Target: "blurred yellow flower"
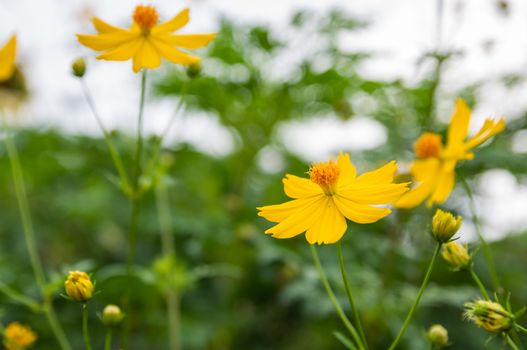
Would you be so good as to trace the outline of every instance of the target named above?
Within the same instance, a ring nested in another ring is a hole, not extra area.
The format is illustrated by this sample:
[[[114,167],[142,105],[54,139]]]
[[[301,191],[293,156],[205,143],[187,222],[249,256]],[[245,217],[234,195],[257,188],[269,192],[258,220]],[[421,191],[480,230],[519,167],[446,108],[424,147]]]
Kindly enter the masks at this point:
[[[346,218],[357,223],[365,224],[375,222],[391,213],[390,209],[375,206],[395,202],[407,189],[408,183],[393,184],[393,177],[397,167],[395,160],[376,170],[357,176],[355,168],[351,162],[348,154],[340,153],[337,162],[332,161],[312,165],[308,173],[311,179],[302,178],[288,174],[283,180],[285,194],[294,200],[282,204],[260,207],[258,215],[278,224],[264,232],[280,239],[290,238],[305,232],[307,241],[311,244],[329,244],[334,243],[341,239],[347,228]]]
[[[5,328],[4,339],[4,345],[7,350],[23,350],[27,348],[33,344],[37,340],[37,336],[35,332],[33,332],[31,328],[23,325],[17,322],[12,322]]]
[[[69,275],[64,284],[66,293],[73,301],[84,302],[92,298],[93,294],[94,286],[89,276],[86,272],[76,271],[70,271]]]
[[[411,174],[418,185],[403,196],[394,204],[398,208],[411,208],[419,205],[428,198],[426,203],[428,208],[437,203],[443,203],[449,196],[455,184],[455,167],[460,160],[471,160],[474,156],[472,149],[478,146],[496,134],[504,130],[506,121],[502,118],[496,121],[487,119],[481,129],[472,137],[467,139],[469,122],[471,117],[471,111],[462,99],[458,99],[447,131],[447,144],[443,147],[440,143],[440,135],[425,133],[419,138],[415,145],[416,155],[421,158],[414,161],[411,167]]]
[[[16,47],[17,46],[16,41],[16,37],[14,34],[8,41],[0,50],[0,82],[10,79],[15,71]]]
[[[207,45],[217,35],[212,33],[204,34],[172,34],[187,24],[189,20],[189,9],[185,9],[168,21],[158,24],[159,17],[155,7],[147,5],[138,5],[133,14],[133,23],[129,29],[115,27],[95,17],[91,20],[98,34],[93,35],[76,34],[80,43],[94,50],[104,52],[96,58],[105,60],[120,61],[133,60],[133,71],[137,72],[144,68],[155,68],[159,67],[163,58],[173,63],[187,65],[199,62],[200,58],[181,51],[177,48],[196,49]]]
[[[458,270],[466,268],[470,262],[470,257],[468,251],[467,246],[463,246],[455,241],[451,241],[443,245],[441,254],[444,260],[451,265],[454,270]]]

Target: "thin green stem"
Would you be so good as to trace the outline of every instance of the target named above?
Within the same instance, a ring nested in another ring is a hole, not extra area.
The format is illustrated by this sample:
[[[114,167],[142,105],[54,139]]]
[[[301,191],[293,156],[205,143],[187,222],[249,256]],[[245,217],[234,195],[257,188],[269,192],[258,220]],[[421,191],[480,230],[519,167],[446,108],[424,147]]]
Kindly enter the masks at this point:
[[[62,328],[58,322],[54,309],[46,288],[46,281],[41,261],[37,251],[36,239],[32,221],[24,182],[23,175],[18,152],[9,130],[6,130],[5,141],[7,152],[11,166],[15,190],[27,249],[35,279],[41,294],[46,304],[44,310],[46,317],[54,335],[58,342],[62,350],[71,350],[71,347]]]
[[[180,350],[181,346],[180,329],[179,330],[180,317],[179,298],[176,286],[171,283],[173,279],[174,271],[174,264],[176,260],[175,245],[173,234],[171,228],[171,216],[170,203],[166,183],[162,175],[156,188],[156,198],[158,210],[158,217],[160,228],[162,249],[164,258],[168,260],[169,264],[168,276],[169,286],[165,292],[168,320],[168,325],[169,345],[171,350]]]
[[[424,278],[419,291],[415,300],[407,316],[405,321],[398,334],[396,338],[390,346],[389,350],[395,349],[405,332],[413,317],[414,313],[425,290],[432,272],[433,267],[442,245],[441,243],[438,243],[428,267]]]
[[[112,329],[110,326],[107,330],[106,336],[105,339],[105,345],[104,350],[111,350],[112,338]]]
[[[127,260],[127,274],[129,279],[132,274],[132,270],[135,260],[137,242],[138,224],[140,208],[141,191],[140,188],[140,181],[142,166],[143,142],[143,119],[145,100],[147,74],[147,70],[143,69],[141,78],[140,97],[137,126],[137,143],[134,163],[133,182],[132,195],[130,196],[131,204],[131,211],[128,235]],[[129,306],[129,295],[125,295],[123,306],[126,313],[130,316],[125,318],[122,335],[122,349],[129,350],[129,341],[131,330],[131,320]]]
[[[483,236],[480,219],[477,213],[475,202],[474,198],[473,193],[469,185],[463,176],[460,176],[460,179],[469,199],[469,203],[473,221],[476,228],[477,234],[482,246],[483,251],[487,264],[488,271],[491,278],[492,286],[495,291],[499,291],[501,286],[498,275],[497,273],[493,256],[490,246]]]
[[[506,341],[509,346],[514,350],[520,350],[520,349],[514,342],[511,337],[507,334],[505,334]]]
[[[90,336],[89,336],[88,315],[88,307],[86,302],[84,302],[82,306],[82,328],[84,341],[86,350],[92,350]]]
[[[332,289],[325,273],[319,259],[318,254],[314,245],[310,245],[312,256],[314,263],[324,287],[329,297],[332,302],[335,309],[341,320],[347,329],[350,333],[354,340],[360,350],[364,349],[361,338],[355,328],[345,314],[338,301]]]
[[[355,304],[350,284],[348,278],[346,268],[344,262],[342,250],[342,246],[341,241],[338,241],[336,245],[337,247],[339,264],[349,303],[353,313],[355,323],[358,330],[360,334],[362,340],[362,344],[366,350],[368,348],[367,339],[366,339],[362,324],[360,317],[359,312]]]
[[[487,291],[485,287],[475,272],[472,265],[470,266],[469,267],[469,271],[474,281],[480,290],[482,294],[486,300],[490,300],[490,298]]]
[[[113,143],[111,135],[108,131],[104,126],[101,119],[95,104],[92,94],[85,81],[84,78],[80,78],[81,85],[84,96],[91,111],[94,116],[97,123],[103,133],[104,137],[106,143],[112,159],[121,180],[121,185],[123,190],[128,197],[132,194],[132,189],[130,185],[130,181],[128,175],[126,171],[120,155]]]
[[[518,329],[526,334],[527,334],[527,328],[524,327],[518,324],[515,325],[517,329]]]
[[[42,307],[37,301],[18,292],[2,282],[0,282],[0,292],[4,294],[14,302],[18,303],[18,304],[27,306],[27,307],[36,312],[42,312]]]

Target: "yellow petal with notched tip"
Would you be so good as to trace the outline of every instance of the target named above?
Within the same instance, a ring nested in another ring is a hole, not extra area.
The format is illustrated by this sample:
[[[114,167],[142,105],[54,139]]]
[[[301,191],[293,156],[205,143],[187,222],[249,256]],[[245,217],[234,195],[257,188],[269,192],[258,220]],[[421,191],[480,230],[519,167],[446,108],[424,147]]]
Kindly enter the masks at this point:
[[[456,106],[449,125],[448,130],[447,142],[447,146],[461,144],[466,138],[468,133],[468,129],[471,116],[471,111],[464,101],[458,98],[456,101]]]
[[[335,195],[333,199],[338,209],[345,217],[354,222],[362,224],[373,223],[390,214],[391,210],[387,208],[379,208],[357,203],[343,196]]]
[[[323,194],[322,188],[310,180],[303,178],[298,177],[293,175],[287,174],[285,178],[282,179],[284,186],[284,191],[288,197],[293,198],[302,198],[314,196]]]
[[[260,211],[258,215],[270,221],[275,222],[279,222],[284,220],[302,207],[308,206],[312,204],[323,197],[321,195],[317,197],[311,197],[307,198],[297,199],[280,204],[276,205],[272,205],[256,208]]]
[[[344,216],[340,213],[331,197],[326,197],[323,204],[321,206],[319,215],[311,227],[306,232],[306,239],[311,244],[331,244],[336,242],[342,238],[346,230],[347,226]]]
[[[189,21],[189,9],[185,7],[185,9],[168,21],[165,22],[153,27],[151,30],[151,34],[157,34],[173,32],[181,28],[186,25]]]
[[[134,72],[138,72],[143,68],[156,68],[160,66],[161,62],[161,57],[159,53],[152,43],[148,40],[144,40],[141,46],[137,51],[133,59],[133,68]]]
[[[92,17],[92,23],[94,26],[97,32],[101,34],[106,33],[120,31],[125,31],[125,29],[121,28],[111,25],[104,21],[96,17]]]
[[[135,56],[141,46],[142,46],[144,39],[140,38],[131,41],[120,45],[112,49],[105,52],[97,57],[97,59],[111,60],[120,61],[124,61],[130,59]]]
[[[173,63],[187,65],[198,63],[201,59],[199,57],[190,55],[168,45],[158,40],[152,39],[151,41],[161,56],[169,61]]]
[[[397,163],[394,161],[392,161],[377,169],[376,170],[364,173],[357,177],[356,182],[357,180],[357,185],[363,186],[369,184],[387,184],[393,182],[394,175],[397,169]]]
[[[203,47],[207,45],[217,36],[214,32],[209,34],[179,34],[175,35],[171,34],[163,34],[155,37],[158,40],[160,40],[171,46],[181,47],[188,49],[195,49]]]
[[[120,45],[124,44],[135,39],[139,38],[139,36],[128,31],[121,31],[117,32],[113,32],[101,34],[91,35],[77,34],[78,41],[83,45],[88,47],[96,51],[102,51],[111,49],[115,48]]]

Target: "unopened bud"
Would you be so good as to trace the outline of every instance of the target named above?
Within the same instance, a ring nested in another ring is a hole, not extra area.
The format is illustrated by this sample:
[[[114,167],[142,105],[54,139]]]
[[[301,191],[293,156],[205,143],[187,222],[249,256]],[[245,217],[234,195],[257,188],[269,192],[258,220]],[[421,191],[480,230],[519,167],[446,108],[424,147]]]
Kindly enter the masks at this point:
[[[198,63],[194,63],[187,66],[186,72],[188,77],[192,79],[197,77],[201,74],[202,68],[201,62],[196,62]]]
[[[449,241],[452,237],[459,229],[462,223],[462,218],[459,216],[455,217],[452,213],[437,209],[433,217],[432,222],[432,232],[434,237],[437,241],[441,243],[445,243]]]
[[[510,329],[513,324],[513,315],[509,312],[499,303],[488,300],[477,300],[473,302],[468,302],[464,304],[465,311],[464,314],[465,318],[474,322],[478,326],[492,333],[501,333]]]
[[[470,261],[470,257],[466,246],[464,246],[454,241],[452,241],[443,245],[441,254],[444,260],[451,265],[454,270],[459,270],[465,268],[469,265]]]
[[[91,299],[93,295],[94,286],[89,276],[86,272],[76,271],[70,271],[69,275],[64,284],[66,292],[70,299],[74,301],[83,302],[87,301]]]
[[[72,64],[72,74],[77,77],[81,78],[85,75],[86,69],[86,63],[84,58],[80,57],[81,58],[77,58]]]
[[[102,315],[102,321],[104,325],[109,326],[114,326],[120,323],[124,317],[124,314],[118,306],[112,304],[108,304],[104,309]]]
[[[426,337],[429,342],[436,348],[440,348],[445,347],[448,343],[448,331],[442,325],[438,324],[435,324],[431,326],[427,332]]]

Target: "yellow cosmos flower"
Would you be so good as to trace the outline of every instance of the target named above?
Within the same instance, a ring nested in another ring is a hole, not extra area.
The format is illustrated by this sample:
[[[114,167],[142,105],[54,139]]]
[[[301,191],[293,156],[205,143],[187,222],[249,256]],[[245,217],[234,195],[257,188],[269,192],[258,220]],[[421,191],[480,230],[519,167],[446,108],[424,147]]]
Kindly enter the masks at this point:
[[[311,244],[329,244],[334,243],[341,239],[347,228],[346,218],[357,223],[365,224],[375,222],[391,213],[391,209],[373,206],[386,204],[396,201],[407,189],[408,183],[394,184],[393,177],[398,165],[393,161],[376,170],[357,176],[355,168],[351,162],[348,154],[341,153],[336,162],[332,161],[312,165],[308,173],[311,179],[302,178],[288,174],[283,180],[285,194],[294,200],[281,204],[260,207],[258,215],[278,224],[264,232],[280,239],[290,238],[305,232],[307,241]]]
[[[29,327],[23,325],[18,322],[12,322],[6,327],[4,335],[4,345],[7,350],[23,350],[29,347],[37,340],[37,336],[35,332]]]
[[[179,50],[178,48],[195,49],[205,46],[215,38],[216,34],[172,34],[187,24],[189,20],[189,10],[185,9],[168,21],[158,24],[159,15],[153,6],[138,5],[135,9],[133,16],[133,23],[129,29],[119,28],[111,25],[96,17],[91,20],[97,32],[95,35],[76,34],[80,43],[96,51],[104,51],[96,58],[105,60],[120,61],[133,60],[133,71],[137,72],[144,68],[156,68],[161,65],[161,57],[173,63],[187,65],[199,62],[200,58]]]
[[[445,146],[442,145],[440,135],[425,132],[415,143],[415,153],[420,159],[415,160],[411,167],[411,174],[418,185],[400,198],[394,205],[400,208],[411,208],[419,205],[428,198],[426,203],[428,207],[442,203],[448,198],[455,184],[455,168],[458,161],[474,159],[472,149],[478,146],[496,134],[504,130],[505,122],[502,117],[498,121],[487,119],[481,129],[472,137],[467,139],[471,112],[463,100],[458,99],[447,132],[447,142]]]
[[[14,34],[8,41],[0,50],[0,82],[5,81],[10,79],[15,71],[16,47],[16,37]]]

